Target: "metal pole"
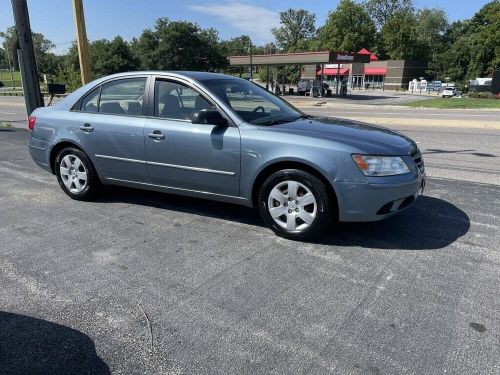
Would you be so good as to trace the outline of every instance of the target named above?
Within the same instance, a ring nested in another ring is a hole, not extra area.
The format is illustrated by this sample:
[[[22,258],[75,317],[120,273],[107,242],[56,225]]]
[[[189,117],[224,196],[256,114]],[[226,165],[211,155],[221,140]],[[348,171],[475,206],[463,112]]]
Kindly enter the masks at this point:
[[[271,66],[267,65],[267,69],[266,82],[266,90],[269,90],[269,81],[270,67]],[[270,48],[268,49],[269,55],[271,54],[271,50]]]
[[[36,108],[44,106],[43,98],[41,92],[39,83],[35,56],[30,24],[27,4],[26,0],[12,0],[12,4],[16,29],[19,46],[22,52],[21,56],[22,60],[19,61],[20,67],[24,71],[23,90],[27,106],[27,112],[29,116]]]
[[[77,44],[79,56],[79,60],[81,76],[82,83],[85,84],[91,81],[91,73],[89,57],[88,42],[87,38],[82,0],[73,0],[73,8],[74,18],[77,40]]]
[[[250,41],[249,51],[250,53],[250,81],[253,81],[253,65],[252,46],[252,42]]]
[[[336,95],[340,94],[339,93],[339,86],[340,70],[340,63],[338,63],[337,66],[336,84]]]
[[[269,79],[270,69],[268,64],[267,67],[266,82],[266,90],[269,90]]]
[[[323,92],[324,73],[324,64],[321,64],[321,68],[320,83],[320,97],[323,97],[324,93]]]

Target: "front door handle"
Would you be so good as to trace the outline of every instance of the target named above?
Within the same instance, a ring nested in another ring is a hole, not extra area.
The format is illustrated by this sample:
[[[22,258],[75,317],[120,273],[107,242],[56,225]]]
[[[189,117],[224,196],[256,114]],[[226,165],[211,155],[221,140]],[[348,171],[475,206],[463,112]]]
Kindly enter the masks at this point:
[[[155,130],[151,133],[148,133],[148,137],[149,137],[156,140],[160,140],[165,139],[165,135],[162,134],[161,131],[157,130]]]
[[[85,132],[91,132],[95,129],[88,123],[86,123],[82,126],[80,126],[80,129]]]

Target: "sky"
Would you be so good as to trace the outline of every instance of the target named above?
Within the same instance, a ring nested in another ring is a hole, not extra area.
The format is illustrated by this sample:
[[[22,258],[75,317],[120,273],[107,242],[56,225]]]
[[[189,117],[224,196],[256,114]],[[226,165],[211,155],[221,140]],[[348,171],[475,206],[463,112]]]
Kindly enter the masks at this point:
[[[154,27],[155,20],[160,17],[167,17],[173,20],[183,20],[195,22],[204,28],[213,27],[218,30],[221,39],[229,39],[243,34],[250,35],[255,44],[260,45],[274,40],[270,29],[279,25],[279,12],[291,8],[303,8],[316,14],[317,27],[325,23],[329,10],[334,10],[339,1],[333,0],[220,0],[83,0],[88,38],[90,41],[98,39],[111,39],[119,34],[127,40],[140,35],[144,29]],[[64,53],[70,46],[75,37],[71,0],[28,0],[31,26],[33,31],[42,33],[56,44],[55,53]],[[450,21],[471,18],[489,0],[414,0],[416,7],[441,8],[446,12]],[[0,32],[13,24],[11,0],[0,0]]]

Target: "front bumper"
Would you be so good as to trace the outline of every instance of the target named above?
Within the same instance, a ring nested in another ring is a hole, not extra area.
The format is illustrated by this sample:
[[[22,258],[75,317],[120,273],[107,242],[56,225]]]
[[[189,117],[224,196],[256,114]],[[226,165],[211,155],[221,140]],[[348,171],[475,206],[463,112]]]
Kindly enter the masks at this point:
[[[358,183],[338,182],[333,185],[335,189],[339,203],[339,220],[347,222],[361,222],[381,220],[403,210],[412,204],[423,190],[425,186],[425,176],[419,175],[417,177],[409,181],[394,183]]]

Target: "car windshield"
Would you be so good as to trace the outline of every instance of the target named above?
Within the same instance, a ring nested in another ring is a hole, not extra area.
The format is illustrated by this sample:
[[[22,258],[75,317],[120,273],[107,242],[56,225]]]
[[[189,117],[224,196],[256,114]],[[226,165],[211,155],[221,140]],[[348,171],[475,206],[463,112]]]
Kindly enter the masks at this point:
[[[245,80],[237,79],[210,79],[200,81],[216,95],[216,96],[227,104],[245,121],[255,125],[273,125],[296,120],[305,117],[303,114],[284,101],[258,85]]]

